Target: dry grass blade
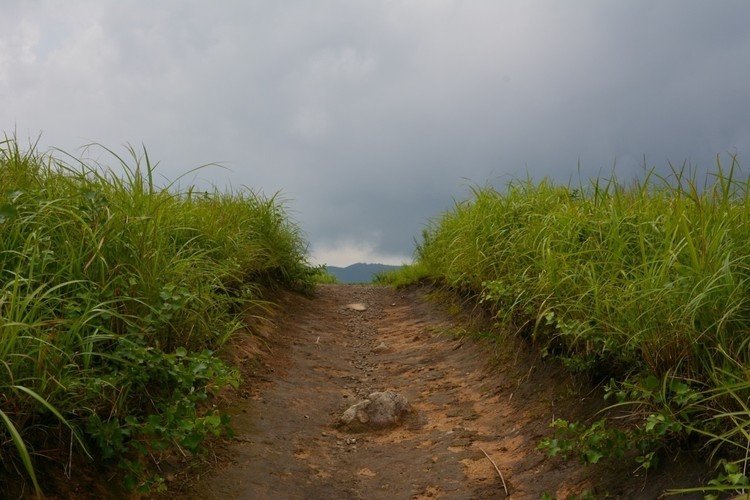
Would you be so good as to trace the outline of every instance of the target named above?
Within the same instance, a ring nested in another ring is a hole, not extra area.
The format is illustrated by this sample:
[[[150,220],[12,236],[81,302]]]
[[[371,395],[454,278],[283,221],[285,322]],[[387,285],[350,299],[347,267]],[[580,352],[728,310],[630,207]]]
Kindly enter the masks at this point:
[[[484,454],[489,461],[491,462],[495,469],[501,479],[502,485],[506,495],[507,497],[509,494],[506,483],[504,477],[502,473],[493,459],[489,456],[485,450],[480,448],[480,449]]]

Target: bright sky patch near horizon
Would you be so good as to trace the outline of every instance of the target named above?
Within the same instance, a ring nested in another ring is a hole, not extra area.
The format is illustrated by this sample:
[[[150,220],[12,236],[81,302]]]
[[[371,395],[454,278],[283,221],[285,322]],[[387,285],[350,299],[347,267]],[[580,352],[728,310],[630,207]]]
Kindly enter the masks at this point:
[[[741,165],[750,148],[750,2],[685,0],[609,2],[498,1],[219,1],[40,1],[4,1],[0,29],[0,132],[16,133],[23,143],[41,134],[40,148],[57,147],[75,154],[86,143],[99,142],[122,153],[121,144],[146,145],[150,157],[161,161],[157,172],[170,180],[201,164],[218,161],[227,169],[207,167],[185,181],[222,188],[245,185],[269,194],[281,191],[293,216],[307,234],[314,262],[345,266],[358,261],[396,263],[408,260],[426,222],[468,195],[468,186],[488,183],[501,186],[517,176],[549,177],[562,181],[614,171],[623,179],[639,174],[644,163],[659,168],[685,163],[709,169],[718,155],[739,154]]]

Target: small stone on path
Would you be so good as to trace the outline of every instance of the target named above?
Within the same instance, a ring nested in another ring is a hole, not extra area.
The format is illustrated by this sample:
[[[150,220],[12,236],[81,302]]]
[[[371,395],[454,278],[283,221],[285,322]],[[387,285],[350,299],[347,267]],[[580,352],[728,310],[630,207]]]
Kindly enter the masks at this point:
[[[377,474],[370,469],[365,467],[359,470],[358,470],[357,474],[360,476],[371,478],[375,477]]]
[[[382,342],[371,350],[375,353],[380,353],[390,351],[390,350],[389,346],[384,342]]]
[[[365,304],[361,303],[351,303],[346,306],[349,309],[357,311],[365,311],[367,308]]]

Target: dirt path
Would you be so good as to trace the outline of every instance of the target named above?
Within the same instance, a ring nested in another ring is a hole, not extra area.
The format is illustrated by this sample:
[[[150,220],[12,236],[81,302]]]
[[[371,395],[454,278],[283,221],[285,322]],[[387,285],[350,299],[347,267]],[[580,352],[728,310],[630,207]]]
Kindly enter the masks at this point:
[[[535,448],[556,411],[567,412],[595,403],[564,388],[561,372],[533,366],[533,360],[511,346],[498,359],[487,346],[446,334],[456,329],[456,321],[424,298],[423,291],[402,292],[379,286],[321,286],[315,299],[294,298],[280,317],[271,352],[258,378],[251,381],[252,394],[232,412],[236,435],[221,455],[229,457],[210,474],[185,486],[184,494],[195,499],[260,498],[456,498],[506,498],[501,479],[485,452],[494,460],[503,475],[511,498],[539,498],[545,492],[564,499],[568,494],[592,490],[630,498],[654,498],[666,486],[686,474],[672,472],[646,480],[628,474],[608,466],[584,468],[575,463],[548,458]],[[391,390],[405,394],[416,411],[406,424],[396,429],[355,434],[339,431],[333,426],[339,416],[350,405],[374,391]],[[350,303],[364,303],[364,312],[346,308]],[[373,349],[383,341],[389,349],[383,353]]]

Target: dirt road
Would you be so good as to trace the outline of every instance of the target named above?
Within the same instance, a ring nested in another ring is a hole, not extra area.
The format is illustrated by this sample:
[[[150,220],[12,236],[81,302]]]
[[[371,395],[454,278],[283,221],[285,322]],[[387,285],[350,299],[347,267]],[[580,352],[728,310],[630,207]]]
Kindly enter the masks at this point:
[[[226,458],[209,474],[186,485],[182,493],[195,499],[260,498],[389,498],[506,498],[503,480],[511,498],[539,498],[544,492],[562,498],[589,490],[629,498],[654,498],[666,487],[690,475],[681,468],[650,478],[632,476],[632,465],[614,464],[585,468],[576,463],[549,458],[535,449],[554,415],[573,415],[582,408],[599,404],[600,395],[579,396],[581,392],[560,369],[543,366],[518,343],[499,345],[456,336],[458,322],[418,290],[399,291],[383,287],[330,285],[320,287],[315,299],[296,297],[287,301],[258,376],[249,381],[253,391],[232,411],[236,436],[219,455]],[[398,391],[407,397],[415,410],[402,426],[388,430],[350,434],[334,427],[344,409],[374,391]],[[354,310],[349,304],[362,304],[365,310]]]

